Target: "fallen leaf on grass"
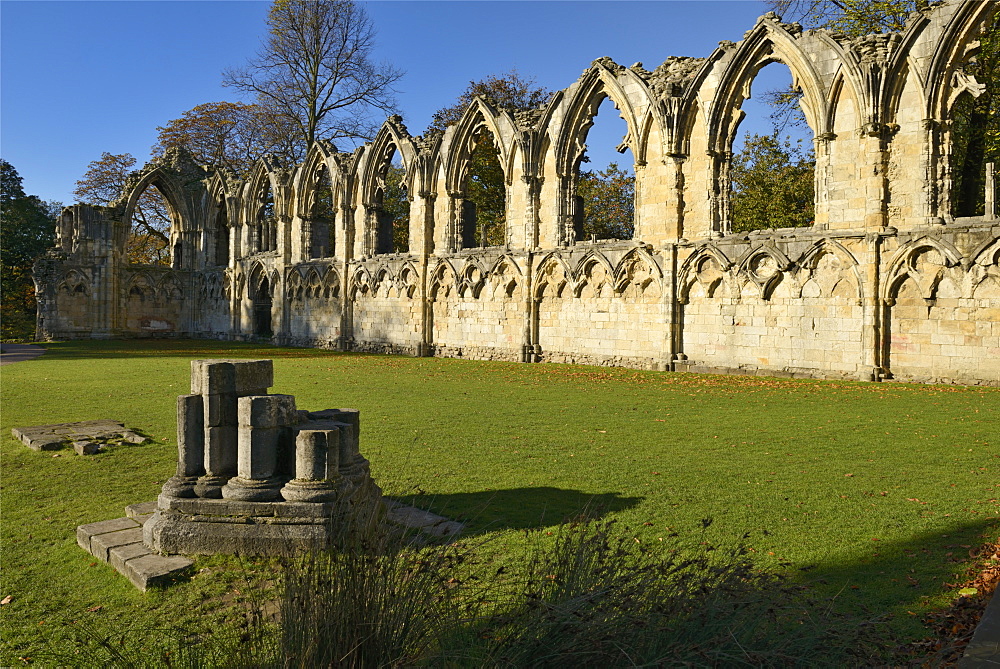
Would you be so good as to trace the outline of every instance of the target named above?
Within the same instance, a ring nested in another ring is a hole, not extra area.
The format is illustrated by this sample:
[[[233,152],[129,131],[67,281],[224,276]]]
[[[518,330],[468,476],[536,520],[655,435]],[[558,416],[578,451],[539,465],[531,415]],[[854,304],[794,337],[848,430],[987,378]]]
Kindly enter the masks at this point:
[[[12,602],[14,600],[13,599],[12,595],[8,595],[1,600],[0,601],[0,605],[6,605]]]
[[[90,607],[85,610],[88,612],[95,612],[99,611],[104,608],[103,607],[102,605],[98,605],[96,606]]]

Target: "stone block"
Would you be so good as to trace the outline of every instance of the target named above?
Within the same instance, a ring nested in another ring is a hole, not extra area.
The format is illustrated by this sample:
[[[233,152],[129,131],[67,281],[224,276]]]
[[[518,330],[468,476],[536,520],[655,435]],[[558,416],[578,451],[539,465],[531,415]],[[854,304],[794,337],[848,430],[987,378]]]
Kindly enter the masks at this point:
[[[234,426],[214,426],[205,428],[205,451],[204,466],[206,475],[215,476],[234,476],[237,470],[238,452],[238,427]]]
[[[148,440],[147,438],[137,433],[130,430],[127,430],[122,433],[122,437],[124,441],[134,444],[138,445],[146,443]]]
[[[134,558],[152,554],[152,552],[142,541],[115,547],[109,550],[109,563],[117,572],[125,574],[125,563],[129,560]]]
[[[132,529],[139,527],[139,523],[130,518],[118,518],[109,520],[86,524],[77,527],[76,534],[78,546],[91,553],[91,541],[92,537],[103,534],[125,530]]]
[[[144,523],[157,509],[157,501],[151,501],[149,502],[137,503],[126,506],[125,511],[128,518],[133,519],[140,523]]]
[[[284,429],[279,427],[252,427],[244,425],[239,427],[238,452],[238,463],[237,472],[239,476],[245,479],[268,479],[275,474],[277,462],[277,455]]]
[[[238,398],[238,425],[267,428],[292,425],[298,422],[299,417],[295,407],[295,396],[276,394],[275,395],[249,396]]]
[[[211,359],[191,361],[191,394],[234,394],[241,395],[266,393],[266,389],[273,385],[273,364],[271,360],[253,360]]]
[[[127,560],[124,564],[123,573],[136,587],[143,591],[154,585],[163,583],[189,569],[194,564],[192,559],[177,555],[166,556],[154,554],[143,555]]]
[[[142,541],[143,531],[137,522],[133,528],[118,531],[95,535],[91,537],[90,546],[90,551],[94,556],[99,558],[104,561],[108,561],[108,557],[109,551],[113,548]]]
[[[204,427],[229,426],[238,425],[237,394],[203,394]]]
[[[72,445],[76,454],[79,455],[92,455],[101,451],[102,449],[101,445],[97,443],[89,441],[73,441]]]

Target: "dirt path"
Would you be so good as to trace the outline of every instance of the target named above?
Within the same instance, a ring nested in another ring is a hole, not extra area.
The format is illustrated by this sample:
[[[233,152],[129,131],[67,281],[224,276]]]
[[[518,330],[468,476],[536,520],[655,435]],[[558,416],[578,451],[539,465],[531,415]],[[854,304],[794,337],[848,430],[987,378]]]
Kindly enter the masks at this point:
[[[27,344],[21,344],[5,343],[0,346],[0,366],[3,366],[33,359],[45,353],[45,349],[38,346]]]

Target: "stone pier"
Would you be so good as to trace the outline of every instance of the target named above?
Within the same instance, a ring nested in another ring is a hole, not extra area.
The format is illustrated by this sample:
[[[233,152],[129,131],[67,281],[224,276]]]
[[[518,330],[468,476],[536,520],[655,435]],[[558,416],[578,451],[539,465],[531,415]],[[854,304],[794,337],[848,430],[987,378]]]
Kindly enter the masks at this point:
[[[349,515],[382,513],[381,491],[370,477],[369,462],[359,453],[360,413],[352,409],[329,409],[317,412],[297,410],[293,395],[268,395],[267,390],[273,383],[273,368],[271,360],[192,360],[191,394],[178,397],[178,462],[175,476],[165,482],[155,512],[143,527],[143,542],[160,553],[270,555],[326,545]]]

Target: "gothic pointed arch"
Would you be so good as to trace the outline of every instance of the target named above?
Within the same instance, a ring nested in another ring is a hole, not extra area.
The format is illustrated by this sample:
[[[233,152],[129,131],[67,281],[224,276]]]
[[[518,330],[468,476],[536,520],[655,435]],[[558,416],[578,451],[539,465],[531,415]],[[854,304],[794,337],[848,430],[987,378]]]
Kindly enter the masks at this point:
[[[366,209],[365,248],[373,255],[409,252],[410,240],[409,212],[411,196],[415,182],[414,175],[418,149],[399,115],[391,117],[384,123],[371,144],[365,146],[360,155],[359,166],[360,173],[359,196]]]
[[[709,135],[715,139],[710,150],[722,155],[730,150],[743,114],[741,107],[744,100],[750,97],[750,88],[758,72],[769,63],[778,62],[788,67],[792,75],[793,86],[802,91],[801,105],[807,123],[814,134],[821,134],[828,125],[827,116],[826,91],[822,81],[811,61],[800,45],[801,25],[781,23],[776,15],[770,13],[761,17],[736,48],[724,70],[708,118]]]
[[[456,290],[457,279],[458,275],[452,263],[447,259],[440,259],[431,274],[430,288],[429,293],[432,300],[436,300],[449,297],[452,291]]]
[[[962,254],[951,244],[946,241],[932,237],[924,236],[906,243],[898,249],[887,264],[886,280],[883,286],[883,298],[892,299],[897,297],[901,288],[908,280],[912,280],[913,290],[926,298],[932,297],[934,290],[943,276],[945,269],[961,265]]]
[[[338,230],[339,213],[343,200],[343,181],[340,164],[335,158],[340,155],[335,145],[327,139],[319,139],[311,146],[304,161],[296,171],[293,183],[295,213],[301,224],[301,246],[304,258],[322,258],[335,256],[338,247],[337,238],[344,233]]]
[[[557,297],[568,296],[572,291],[572,271],[566,261],[558,253],[550,253],[545,256],[539,264],[533,282],[535,299],[542,299],[548,297]]]
[[[515,153],[513,139],[516,135],[516,124],[510,112],[496,108],[482,96],[474,98],[457,124],[448,129],[442,150],[444,154],[443,173],[450,209],[450,228],[447,235],[449,245],[455,249],[500,246],[508,244],[510,237],[507,220],[508,197],[511,175],[511,155]]]
[[[257,161],[244,187],[243,200],[243,219],[248,227],[247,254],[276,251],[281,230],[282,211],[287,205],[283,197],[289,174],[276,157],[267,155]]]
[[[714,297],[720,287],[724,286],[728,275],[733,265],[727,256],[715,245],[710,243],[701,246],[689,256],[685,260],[680,269],[678,283],[678,298],[682,305],[690,299],[692,288],[696,285],[702,286],[705,296]]]
[[[636,80],[629,82],[633,88],[644,92],[647,98],[646,103],[651,103],[651,97],[645,82],[628,69],[606,57],[594,61],[591,66],[576,83],[575,91],[566,103],[568,108],[559,130],[555,144],[557,148],[556,167],[560,176],[567,176],[578,167],[578,162],[584,152],[587,133],[592,125],[599,106],[606,99],[610,99],[628,128],[624,143],[637,159],[646,152],[639,145],[638,139],[642,136],[640,124],[640,113],[619,80],[619,76]]]

